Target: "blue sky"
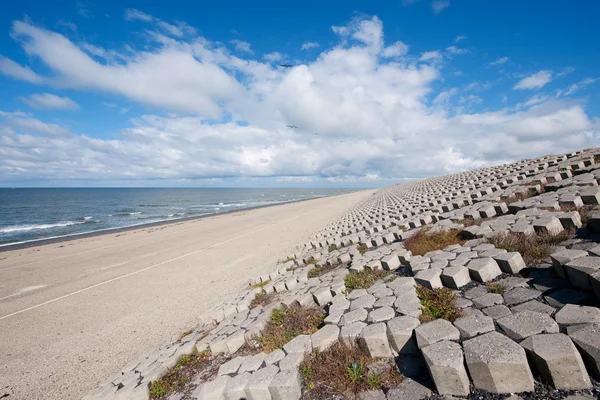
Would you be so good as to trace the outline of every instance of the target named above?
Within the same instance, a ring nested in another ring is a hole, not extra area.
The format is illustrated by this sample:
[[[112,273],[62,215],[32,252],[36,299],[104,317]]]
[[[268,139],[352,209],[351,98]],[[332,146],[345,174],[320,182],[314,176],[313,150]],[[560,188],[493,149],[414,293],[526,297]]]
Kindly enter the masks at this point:
[[[4,5],[0,24],[0,186],[379,186],[598,145],[600,104],[598,25],[593,19],[600,10],[600,3],[577,1],[505,1],[403,0],[395,1],[295,2],[154,2],[23,2]]]

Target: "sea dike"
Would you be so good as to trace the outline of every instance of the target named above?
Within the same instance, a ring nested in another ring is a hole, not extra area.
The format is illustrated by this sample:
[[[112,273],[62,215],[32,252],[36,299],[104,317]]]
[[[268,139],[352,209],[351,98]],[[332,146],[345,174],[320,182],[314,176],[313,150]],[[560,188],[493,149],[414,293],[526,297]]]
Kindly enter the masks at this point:
[[[179,340],[128,364],[87,395],[85,399],[147,399],[151,396],[173,399],[294,399],[307,398],[417,399],[440,395],[480,398],[550,398],[595,399],[600,393],[600,247],[600,149],[589,149],[383,188],[288,255],[270,273],[252,280],[247,289],[211,310],[199,310],[199,325]],[[310,368],[315,352],[326,352],[341,345],[359,347],[372,362],[363,373],[355,361],[343,367],[358,372],[352,383],[369,378],[367,387],[355,392],[323,392]],[[314,332],[288,335],[288,341],[267,353],[266,336],[282,316],[300,309],[312,309],[324,313],[322,322]],[[390,384],[378,384],[377,365],[390,365],[404,375]],[[452,300],[456,311],[437,313],[428,296],[443,294]],[[178,382],[162,378],[180,370],[191,372]],[[420,251],[447,239],[440,249]],[[197,367],[186,369],[191,357],[195,357]],[[358,280],[370,282],[364,288],[356,285]]]

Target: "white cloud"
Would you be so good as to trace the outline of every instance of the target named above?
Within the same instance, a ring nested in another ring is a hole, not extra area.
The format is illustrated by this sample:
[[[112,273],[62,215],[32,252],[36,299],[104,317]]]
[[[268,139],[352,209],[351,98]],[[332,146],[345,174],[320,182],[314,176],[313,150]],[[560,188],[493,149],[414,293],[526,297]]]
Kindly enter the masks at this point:
[[[443,58],[440,52],[436,50],[437,51],[429,51],[422,53],[421,58],[420,56],[419,61],[428,62],[426,61],[431,61],[436,62],[434,61],[439,61]]]
[[[268,53],[263,56],[263,58],[271,62],[275,62],[280,61],[284,57],[281,53],[277,52],[271,52],[273,53]]]
[[[53,94],[47,93],[42,93],[40,94],[33,94],[27,97],[21,97],[20,99],[32,108],[37,109],[47,109],[70,110],[79,110],[79,105],[68,97],[61,97]]]
[[[488,64],[491,66],[496,66],[501,65],[507,62],[510,59],[507,57],[501,57],[490,63]]]
[[[454,55],[460,55],[464,54],[469,53],[469,50],[465,49],[458,48],[455,46],[450,46],[445,49],[451,54]]]
[[[236,40],[231,40],[230,43],[234,45],[236,51],[244,53],[254,53],[252,52],[250,43],[249,43],[245,41],[234,39]]]
[[[129,21],[136,21],[151,22],[155,19],[152,16],[139,10],[135,9],[126,9],[124,14],[124,18]]]
[[[247,54],[236,55],[222,45],[200,36],[167,37],[159,33],[150,36],[150,41],[121,53],[115,49],[93,50],[102,55],[112,51],[115,56],[98,60],[82,46],[57,33],[20,21],[13,24],[12,36],[44,74],[40,76],[30,68],[13,63],[1,71],[13,78],[50,86],[108,95],[105,106],[118,112],[140,102],[147,114],[133,118],[109,139],[94,138],[60,125],[48,123],[28,113],[0,112],[0,175],[3,180],[44,179],[224,179],[228,177],[293,177],[368,184],[376,179],[422,178],[523,158],[593,146],[599,140],[597,124],[590,119],[580,102],[545,98],[517,109],[509,105],[483,112],[486,104],[474,93],[486,84],[484,80],[465,93],[454,87],[440,89],[453,71],[443,65],[440,51],[424,52],[420,57],[386,58],[385,54],[401,54],[400,47],[384,46],[383,23],[374,17],[352,19],[346,26],[336,27],[339,43],[321,50],[317,58],[287,70]],[[125,107],[109,102],[117,98],[126,99]]]
[[[306,42],[302,44],[301,49],[302,50],[308,50],[313,48],[317,48],[319,47],[319,43],[315,42]]]
[[[383,56],[389,58],[402,56],[407,54],[409,49],[409,46],[404,43],[400,41],[396,41],[395,43],[387,47],[383,50]]]
[[[552,80],[552,71],[547,70],[543,70],[531,75],[526,77],[519,81],[514,87],[514,89],[534,89],[541,88]]]
[[[465,35],[457,35],[454,42],[457,43],[463,40],[467,39],[467,36]]]
[[[473,91],[477,91],[477,92],[489,89],[492,85],[491,82],[485,82],[475,81],[465,86],[464,91],[466,92]]]
[[[431,5],[433,10],[435,14],[438,14],[442,12],[442,11],[450,6],[450,1],[448,0],[436,0],[431,3]]]
[[[576,83],[571,85],[565,93],[566,96],[573,94],[578,91],[584,89],[588,86],[598,81],[598,78],[586,78]]]
[[[43,79],[39,76],[28,67],[26,66],[22,66],[12,60],[7,58],[0,55],[0,73],[21,80],[27,81],[33,83],[40,83]]]
[[[289,182],[306,183],[313,182],[313,178],[306,176],[281,176],[276,179],[276,181],[281,182]]]

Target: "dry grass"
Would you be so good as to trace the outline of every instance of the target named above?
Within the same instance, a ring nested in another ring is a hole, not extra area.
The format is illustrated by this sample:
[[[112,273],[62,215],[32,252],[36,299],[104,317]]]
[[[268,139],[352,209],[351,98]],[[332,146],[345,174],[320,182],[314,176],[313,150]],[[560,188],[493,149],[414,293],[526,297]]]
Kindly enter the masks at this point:
[[[351,273],[347,275],[344,280],[345,285],[348,291],[359,289],[366,289],[370,287],[378,280],[383,278],[387,276],[391,273],[390,271],[380,270],[375,271],[367,269],[363,269],[363,270],[357,273]]]
[[[483,222],[492,220],[495,218],[483,218],[471,219],[467,218],[467,219],[458,220],[456,223],[464,225],[464,227],[472,226],[477,225],[481,225]]]
[[[488,282],[484,284],[486,285],[486,286],[491,293],[500,294],[504,293],[504,292],[506,289],[507,288],[503,285],[498,283]]]
[[[594,212],[595,206],[589,206],[585,205],[587,206],[577,207],[561,207],[561,211],[564,212],[571,212],[575,211],[579,213],[582,224],[583,227],[587,227],[590,215],[593,210]]]
[[[366,253],[367,249],[367,247],[363,245],[358,245],[356,248],[357,251],[361,254],[362,254]]]
[[[254,308],[258,306],[265,306],[269,304],[275,300],[278,299],[278,293],[274,292],[272,292],[268,294],[261,293],[257,293],[252,301],[249,306],[250,309]]]
[[[462,316],[462,310],[458,307],[456,294],[451,290],[447,288],[438,288],[433,290],[420,286],[419,285],[416,289],[418,297],[421,300],[422,312],[420,319],[422,323],[428,322],[437,319],[444,319],[453,322]]]
[[[544,234],[538,234],[506,233],[494,236],[488,239],[491,244],[498,248],[504,249],[509,252],[519,252],[527,265],[538,264],[543,260],[548,258],[558,244],[571,238],[574,234],[568,231],[564,231],[556,235]]]
[[[289,257],[289,256],[285,259],[280,261],[279,263],[281,264],[285,264],[287,262],[291,261],[295,261],[296,259],[296,257]]]
[[[337,268],[337,264],[328,264],[321,266],[317,266],[308,271],[307,276],[309,278],[313,278],[321,276]]]
[[[524,200],[533,196],[533,195],[528,193],[526,194],[516,193],[516,194],[508,199],[504,200],[504,202],[507,206],[513,203],[518,202]]]
[[[210,351],[204,351],[199,353],[197,352],[187,355],[182,356],[174,367],[169,369],[167,373],[161,378],[152,382],[149,387],[150,399],[166,399],[172,393],[179,390],[184,386],[202,369],[207,365],[212,355]]]
[[[260,335],[256,339],[263,351],[268,353],[281,348],[287,343],[297,336],[302,335],[310,335],[316,332],[326,316],[320,309],[294,305],[287,308],[283,307],[273,310],[271,317],[265,328]]]
[[[393,359],[378,362],[377,372],[369,370],[368,366],[375,362],[366,351],[357,346],[349,347],[339,342],[323,352],[315,351],[308,355],[300,366],[299,370],[303,379],[305,387],[319,398],[331,398],[337,395],[342,395],[347,398],[354,398],[357,393],[368,390],[385,390],[398,386],[403,377],[395,365]]]
[[[427,228],[423,228],[414,235],[404,241],[404,247],[412,252],[413,255],[423,255],[431,251],[440,250],[450,245],[457,244],[463,245],[466,242],[460,236],[461,231],[456,229],[434,233],[430,233]]]
[[[251,288],[261,288],[267,285],[270,281],[271,280],[265,280],[267,281],[260,282],[251,286]]]
[[[333,244],[332,244],[328,246],[328,252],[330,252],[330,253],[338,249],[337,245]]]

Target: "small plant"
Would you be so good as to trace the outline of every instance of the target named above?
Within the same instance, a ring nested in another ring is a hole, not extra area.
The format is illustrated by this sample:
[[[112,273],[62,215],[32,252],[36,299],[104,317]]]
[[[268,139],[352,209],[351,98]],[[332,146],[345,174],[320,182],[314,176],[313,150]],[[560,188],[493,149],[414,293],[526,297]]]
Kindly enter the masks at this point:
[[[594,157],[594,164],[596,164],[600,163],[600,154],[595,154]]]
[[[569,231],[564,231],[558,234],[538,234],[506,233],[494,236],[488,239],[491,244],[498,248],[506,250],[508,252],[518,252],[522,255],[523,259],[527,265],[538,264],[543,260],[549,257],[554,250],[555,246],[571,238],[574,234]]]
[[[349,380],[353,383],[357,382],[361,379],[362,375],[362,366],[358,363],[355,361],[348,367],[347,372],[347,376]]]
[[[261,288],[265,286],[269,283],[270,283],[270,280],[266,280],[261,282],[254,284],[256,285],[251,286],[251,288]]]
[[[258,339],[263,351],[268,353],[280,348],[297,336],[302,335],[310,335],[316,332],[323,321],[325,317],[321,309],[304,307],[294,305],[287,308],[281,307],[273,310],[269,321]]]
[[[491,293],[500,294],[504,293],[504,292],[506,289],[507,288],[503,285],[499,283],[497,283],[487,282],[485,285]]]
[[[328,264],[330,265],[318,266],[317,266],[308,271],[307,276],[309,278],[313,278],[318,277],[327,273],[331,271],[337,267],[334,265]]]
[[[180,343],[182,340],[184,338],[193,332],[193,329],[189,329],[181,333],[177,341],[177,343]]]
[[[332,244],[328,246],[328,252],[330,252],[330,253],[336,250],[337,250],[337,245],[333,244]]]
[[[356,248],[357,251],[361,254],[365,254],[366,250],[367,252],[367,247],[363,245],[358,245]]]
[[[466,242],[460,236],[461,231],[457,229],[437,232],[429,232],[429,228],[423,228],[415,234],[403,241],[406,249],[411,251],[413,255],[423,255],[431,251],[440,250],[450,245],[457,244],[463,245]]]
[[[444,319],[453,322],[458,318],[462,316],[462,310],[458,307],[456,294],[451,290],[447,288],[443,288],[429,289],[419,285],[416,289],[418,296],[421,301],[422,311],[421,322],[428,322],[437,319]]]
[[[206,351],[200,353],[196,352],[189,355],[184,355],[179,359],[174,367],[170,368],[164,376],[154,381],[152,381],[149,387],[150,399],[165,399],[168,395],[181,388],[192,379],[194,372],[195,371],[202,368],[207,363]]]
[[[379,375],[375,374],[372,374],[367,377],[367,378],[369,386],[374,390],[379,389],[381,386],[381,378]]]
[[[279,263],[284,264],[290,261],[295,261],[296,259],[296,257],[292,256],[288,256],[287,258],[279,262]]]
[[[310,265],[315,265],[317,264],[317,260],[315,259],[311,256],[307,261],[306,263]]]
[[[353,273],[349,274],[344,278],[344,282],[347,290],[366,289],[372,286],[376,281],[385,277],[390,274],[390,271],[364,269],[357,273]]]

